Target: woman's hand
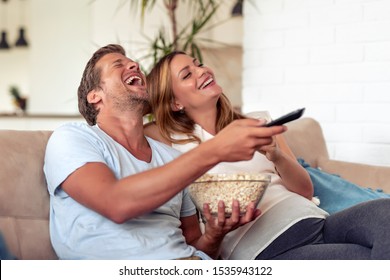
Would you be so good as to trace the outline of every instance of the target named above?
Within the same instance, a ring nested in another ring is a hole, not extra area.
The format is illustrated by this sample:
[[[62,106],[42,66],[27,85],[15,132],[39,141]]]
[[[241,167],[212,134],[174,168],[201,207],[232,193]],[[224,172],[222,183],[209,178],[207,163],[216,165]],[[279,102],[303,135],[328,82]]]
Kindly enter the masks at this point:
[[[273,137],[272,142],[271,144],[261,146],[258,151],[267,157],[267,159],[271,161],[276,164],[278,161],[282,161],[284,159],[291,159],[296,162],[296,159],[292,152],[289,148],[285,142],[284,137],[281,135],[277,135]]]
[[[203,215],[206,221],[205,230],[204,235],[209,239],[214,240],[214,242],[221,242],[224,237],[227,233],[236,229],[241,226],[246,224],[256,219],[261,213],[259,209],[256,209],[256,206],[254,202],[252,202],[247,206],[247,210],[245,215],[240,216],[240,206],[238,201],[234,200],[232,203],[232,212],[230,217],[226,217],[225,210],[225,204],[223,201],[219,201],[218,206],[218,211],[217,216],[213,216],[210,211],[210,208],[208,204],[205,204],[203,208]]]
[[[263,154],[267,157],[267,159],[273,162],[277,160],[277,159],[280,155],[281,151],[278,146],[275,137],[273,137],[273,139],[271,143],[267,145],[264,145],[259,148],[259,152]]]
[[[259,152],[263,153],[268,159],[274,163],[276,171],[283,180],[283,185],[289,190],[307,198],[307,199],[311,200],[313,195],[313,187],[312,182],[308,173],[298,162],[295,157],[282,135],[277,135],[273,137],[273,141],[271,144],[262,146],[259,148]]]
[[[218,258],[221,244],[225,235],[229,232],[247,223],[252,221],[262,213],[257,209],[255,203],[250,203],[247,207],[246,215],[240,216],[240,209],[238,201],[233,201],[232,208],[232,213],[230,217],[226,217],[225,209],[225,205],[223,201],[220,201],[218,205],[218,212],[216,216],[212,215],[208,204],[205,204],[203,208],[203,215],[205,222],[205,230],[204,234],[200,235],[196,238],[185,238],[187,242],[199,250],[204,252],[214,259]],[[187,232],[185,236],[193,233],[195,231]]]

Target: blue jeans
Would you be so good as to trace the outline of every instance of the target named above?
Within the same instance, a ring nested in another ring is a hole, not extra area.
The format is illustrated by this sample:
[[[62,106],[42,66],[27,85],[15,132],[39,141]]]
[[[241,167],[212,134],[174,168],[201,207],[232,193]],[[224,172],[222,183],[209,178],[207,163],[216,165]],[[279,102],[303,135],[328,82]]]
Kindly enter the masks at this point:
[[[306,260],[304,259],[319,260],[325,260],[336,259],[334,260],[383,259],[390,260],[390,199],[384,198],[361,203],[331,215],[325,219],[310,218],[300,221],[283,233],[262,252],[255,259]]]

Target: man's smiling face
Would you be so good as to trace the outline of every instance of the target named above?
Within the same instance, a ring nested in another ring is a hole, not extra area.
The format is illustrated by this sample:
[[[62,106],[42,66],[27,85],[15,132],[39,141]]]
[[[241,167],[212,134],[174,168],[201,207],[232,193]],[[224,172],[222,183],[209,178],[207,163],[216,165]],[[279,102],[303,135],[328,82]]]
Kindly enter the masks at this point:
[[[100,84],[99,86],[106,96],[108,103],[110,101],[122,110],[130,106],[132,109],[134,105],[143,104],[148,101],[149,97],[146,88],[146,80],[145,76],[139,67],[139,64],[119,53],[111,53],[104,56],[97,62],[96,66],[100,71]]]

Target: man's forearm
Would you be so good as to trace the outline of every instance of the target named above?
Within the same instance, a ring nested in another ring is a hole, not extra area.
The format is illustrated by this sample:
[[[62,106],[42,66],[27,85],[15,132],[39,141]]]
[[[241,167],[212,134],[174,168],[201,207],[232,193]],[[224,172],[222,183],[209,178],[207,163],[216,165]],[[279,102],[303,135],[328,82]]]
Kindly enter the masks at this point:
[[[115,190],[116,194],[112,196],[112,200],[117,206],[123,214],[123,220],[129,219],[140,215],[155,209],[162,205],[206,172],[216,164],[218,163],[219,159],[215,152],[216,148],[214,143],[210,141],[209,143],[205,143],[194,149],[180,156],[174,160],[162,166],[140,173],[129,176],[118,181],[113,189]]]

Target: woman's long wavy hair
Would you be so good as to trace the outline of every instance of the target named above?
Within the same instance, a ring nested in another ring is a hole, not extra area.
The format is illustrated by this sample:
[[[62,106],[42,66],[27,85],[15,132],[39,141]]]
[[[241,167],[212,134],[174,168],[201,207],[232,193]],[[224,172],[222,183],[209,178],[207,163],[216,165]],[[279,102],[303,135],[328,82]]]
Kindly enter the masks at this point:
[[[190,142],[196,142],[200,143],[201,141],[194,133],[194,122],[185,112],[175,111],[172,110],[172,105],[174,101],[174,95],[172,85],[170,66],[171,62],[176,55],[186,55],[186,53],[181,51],[175,51],[160,59],[147,76],[147,86],[150,97],[152,110],[156,124],[163,138],[171,143],[182,144]],[[235,111],[226,95],[222,93],[217,103],[217,110],[216,131],[218,132],[236,119],[241,119],[246,117]],[[188,139],[180,140],[171,137],[175,134],[184,134],[188,136]]]

